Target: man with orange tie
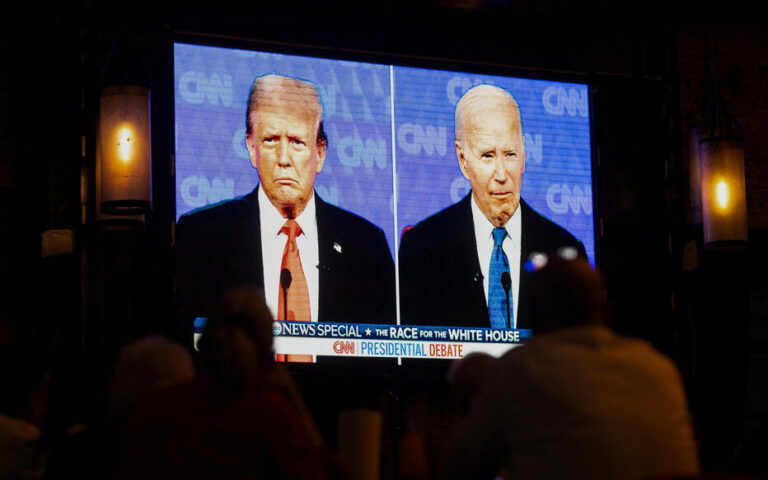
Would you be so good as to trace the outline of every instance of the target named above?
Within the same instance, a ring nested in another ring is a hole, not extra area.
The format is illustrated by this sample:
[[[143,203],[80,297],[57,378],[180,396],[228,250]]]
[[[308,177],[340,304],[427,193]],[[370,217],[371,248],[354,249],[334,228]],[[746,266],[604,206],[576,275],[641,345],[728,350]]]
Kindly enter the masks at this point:
[[[229,287],[248,284],[264,290],[266,302],[278,320],[365,323],[395,323],[395,293],[394,266],[383,231],[365,219],[323,201],[314,190],[314,179],[322,170],[328,143],[323,128],[323,108],[316,87],[307,81],[271,74],[257,78],[251,87],[246,116],[246,141],[252,166],[258,170],[260,183],[250,194],[192,212],[180,218],[177,228],[177,297],[185,320],[205,315],[206,309],[219,292]]]

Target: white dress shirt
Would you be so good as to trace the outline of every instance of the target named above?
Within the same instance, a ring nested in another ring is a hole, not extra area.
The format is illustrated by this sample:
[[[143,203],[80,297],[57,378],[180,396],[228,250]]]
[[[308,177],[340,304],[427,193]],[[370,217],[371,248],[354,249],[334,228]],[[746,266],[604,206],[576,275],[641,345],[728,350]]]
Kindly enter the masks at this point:
[[[281,234],[280,230],[284,225],[286,220],[268,199],[262,188],[258,188],[258,200],[260,215],[260,223],[265,300],[274,318],[277,318],[278,304],[280,292],[280,276],[283,254],[288,238],[287,234]],[[316,214],[315,198],[314,192],[302,213],[295,220],[303,231],[296,238],[300,258],[308,288],[311,320],[316,323],[318,314],[318,303],[319,271],[317,267],[319,263],[319,253]]]
[[[513,328],[516,328],[518,316],[517,312],[520,276],[521,236],[521,208],[519,204],[517,209],[505,226],[507,234],[502,244],[502,248],[508,259],[512,284],[510,291],[511,301],[510,310],[513,315]],[[471,201],[471,208],[479,262],[483,279],[483,287],[487,306],[488,300],[490,262],[494,247],[493,232],[494,226],[483,214],[476,202],[473,195]]]

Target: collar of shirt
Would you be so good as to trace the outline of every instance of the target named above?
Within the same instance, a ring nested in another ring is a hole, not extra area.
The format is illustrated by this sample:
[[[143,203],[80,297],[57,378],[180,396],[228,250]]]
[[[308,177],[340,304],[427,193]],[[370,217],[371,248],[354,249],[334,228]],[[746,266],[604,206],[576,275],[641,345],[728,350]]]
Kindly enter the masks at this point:
[[[273,315],[277,312],[279,289],[279,278],[283,252],[289,236],[280,234],[280,230],[287,221],[269,200],[262,188],[258,188],[258,199],[260,219],[265,300]],[[319,263],[319,256],[316,211],[315,192],[312,196],[301,214],[295,218],[302,231],[296,238],[298,249],[308,288],[310,300],[310,312],[312,321],[317,321],[318,309],[319,271],[316,267]]]
[[[287,220],[285,219],[274,205],[270,202],[263,189],[258,188],[258,199],[260,215],[260,224],[263,232],[268,232],[277,238],[280,234],[280,230]],[[297,238],[298,243],[301,238],[317,240],[317,231],[315,197],[314,192],[302,213],[294,219],[300,226],[302,232]]]
[[[513,315],[516,323],[518,301],[520,270],[521,242],[521,212],[522,206],[518,205],[516,210],[505,226],[508,233],[503,242],[502,248],[508,259],[510,266],[512,306]],[[493,234],[494,225],[487,218],[480,209],[475,200],[474,196],[471,196],[471,207],[478,258],[483,279],[483,288],[487,304],[488,298],[488,279],[491,255],[494,247]]]

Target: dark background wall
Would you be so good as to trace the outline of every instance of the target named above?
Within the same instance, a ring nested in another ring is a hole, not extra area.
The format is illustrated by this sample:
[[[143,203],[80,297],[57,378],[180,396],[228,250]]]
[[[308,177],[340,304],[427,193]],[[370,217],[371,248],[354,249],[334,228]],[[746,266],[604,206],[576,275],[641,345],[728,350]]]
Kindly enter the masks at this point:
[[[170,43],[177,38],[215,44],[427,66],[528,75],[574,78],[592,84],[600,267],[605,275],[616,329],[645,338],[676,360],[683,373],[699,427],[713,446],[707,458],[714,465],[726,463],[739,435],[764,421],[768,410],[768,285],[764,275],[768,242],[768,141],[762,134],[768,127],[768,30],[745,1],[722,4],[644,2],[487,0],[401,1],[368,4],[346,1],[320,3],[303,1],[244,6],[232,1],[167,3],[139,1],[122,5],[104,1],[54,2],[21,6],[22,13],[3,16],[0,50],[0,342],[31,342],[42,346],[54,358],[77,363],[96,378],[105,374],[117,347],[127,339],[153,330],[180,337],[173,313],[172,70]],[[153,75],[153,141],[154,207],[143,230],[106,229],[95,226],[92,177],[99,74],[117,32],[132,34]],[[750,242],[746,252],[708,252],[702,249],[701,228],[692,219],[688,180],[688,125],[695,121],[697,93],[705,79],[705,64],[718,81],[744,131]],[[442,378],[433,378],[434,393],[386,378],[415,400],[391,414],[404,416],[424,431],[429,448],[436,451],[450,420],[444,410],[430,410],[423,405],[440,401]],[[72,256],[41,258],[41,233],[54,227],[74,230],[78,247]],[[717,37],[717,71],[711,48]]]

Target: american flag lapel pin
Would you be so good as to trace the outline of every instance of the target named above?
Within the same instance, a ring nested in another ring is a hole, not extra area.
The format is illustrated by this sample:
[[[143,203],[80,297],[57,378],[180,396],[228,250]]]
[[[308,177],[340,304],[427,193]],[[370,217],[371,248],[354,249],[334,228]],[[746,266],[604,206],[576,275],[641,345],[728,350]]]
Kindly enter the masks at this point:
[[[334,242],[333,244],[333,248],[337,253],[341,254],[342,252],[342,247],[338,242]]]

